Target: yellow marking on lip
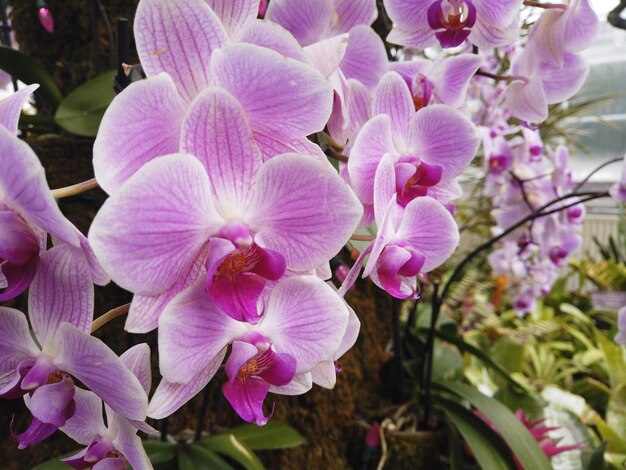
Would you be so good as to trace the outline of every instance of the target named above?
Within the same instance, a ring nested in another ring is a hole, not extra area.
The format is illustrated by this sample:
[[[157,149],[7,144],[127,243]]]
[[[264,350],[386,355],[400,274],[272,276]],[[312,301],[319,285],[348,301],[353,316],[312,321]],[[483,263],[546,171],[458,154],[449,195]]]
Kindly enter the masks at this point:
[[[152,52],[151,55],[151,56],[155,58],[159,56],[168,50],[166,49],[168,48],[164,47],[159,49],[158,49]]]

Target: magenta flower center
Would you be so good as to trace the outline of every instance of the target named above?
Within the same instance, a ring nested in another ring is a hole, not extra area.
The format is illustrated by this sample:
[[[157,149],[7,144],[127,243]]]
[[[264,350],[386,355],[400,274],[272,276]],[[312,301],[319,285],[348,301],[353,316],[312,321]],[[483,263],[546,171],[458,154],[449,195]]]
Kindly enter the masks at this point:
[[[396,165],[396,188],[398,195],[398,203],[405,207],[409,202],[418,197],[427,196],[429,188],[436,186],[441,181],[442,175],[442,167],[438,165],[429,164],[413,157],[404,157]]]
[[[489,159],[488,164],[488,168],[490,172],[495,173],[501,173],[510,167],[511,162],[511,158],[506,155],[501,154],[497,155],[492,155]]]
[[[248,376],[258,376],[264,372],[272,363],[271,351],[269,347],[266,350],[249,359],[246,363],[244,363],[237,374],[237,378],[241,381],[244,382]]]
[[[466,1],[461,1],[450,0],[450,1],[441,3],[441,21],[445,28],[449,30],[459,30],[464,28],[468,22],[470,13],[468,5]]]
[[[467,39],[476,20],[476,10],[471,0],[438,0],[431,5],[427,12],[429,26],[435,31],[435,34],[442,47],[446,48],[455,47],[461,44]]]

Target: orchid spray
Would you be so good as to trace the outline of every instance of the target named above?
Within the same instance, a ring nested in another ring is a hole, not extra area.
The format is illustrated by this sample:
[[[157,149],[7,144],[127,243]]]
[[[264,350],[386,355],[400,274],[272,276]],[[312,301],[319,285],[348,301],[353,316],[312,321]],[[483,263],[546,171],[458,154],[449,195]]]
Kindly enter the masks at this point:
[[[152,468],[136,433],[152,431],[145,418],[165,419],[199,394],[223,367],[222,394],[242,420],[264,426],[274,411],[269,394],[300,395],[317,385],[331,389],[340,378],[336,362],[357,342],[360,326],[359,316],[343,298],[361,274],[396,299],[419,301],[421,280],[448,260],[461,242],[454,203],[464,193],[456,178],[472,164],[482,142],[486,176],[485,189],[496,201],[493,216],[499,228],[492,239],[477,247],[446,276],[442,290],[433,284],[432,314],[421,385],[422,426],[428,426],[434,333],[442,303],[475,255],[500,243],[489,259],[495,271],[529,281],[518,288],[515,305],[521,315],[549,288],[556,271],[579,244],[584,201],[608,195],[578,193],[569,173],[566,147],[544,147],[536,127],[546,118],[548,105],[566,100],[580,88],[588,71],[580,55],[596,34],[597,21],[586,0],[546,5],[528,36],[520,37],[522,0],[385,0],[385,9],[394,26],[384,39],[370,27],[380,14],[374,0],[241,0],[140,0],[134,20],[135,45],[146,78],[132,83],[117,95],[104,114],[93,148],[94,180],[108,195],[84,237],[61,212],[54,200],[92,188],[89,182],[51,191],[35,154],[16,134],[20,108],[36,87],[26,87],[0,103],[0,300],[10,300],[28,289],[29,314],[0,306],[0,397],[24,399],[33,417],[28,430],[14,433],[21,448],[37,444],[59,429],[86,448],[63,461],[75,468]],[[150,348],[139,344],[119,356],[89,333],[128,310],[125,329],[132,334],[157,330],[160,378],[151,394]],[[116,308],[93,323],[93,284],[106,284],[110,279],[133,294],[131,305]],[[342,285],[333,285],[331,265],[346,246],[356,255],[348,273],[342,259]],[[486,51],[496,48],[512,59],[510,70],[495,70]],[[476,85],[491,95],[491,106],[475,112]],[[394,352],[401,363],[401,338],[396,334]],[[623,200],[623,180],[610,193]],[[422,51],[434,47],[440,51],[432,61]],[[352,244],[365,241],[359,252]]]

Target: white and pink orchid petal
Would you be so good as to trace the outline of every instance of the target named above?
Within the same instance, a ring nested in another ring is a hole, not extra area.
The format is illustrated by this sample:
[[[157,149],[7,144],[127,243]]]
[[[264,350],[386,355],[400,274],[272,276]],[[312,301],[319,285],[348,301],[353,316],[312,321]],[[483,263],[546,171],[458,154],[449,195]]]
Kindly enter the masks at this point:
[[[210,182],[206,170],[199,160],[189,155],[175,154],[156,159],[143,166],[124,186],[105,202],[92,223],[89,234],[89,240],[104,269],[121,287],[142,295],[156,295],[164,292],[189,272],[211,235],[219,230],[223,222],[215,210],[211,196]]]
[[[78,236],[83,256],[90,271],[92,282],[97,285],[104,286],[110,282],[110,278],[103,270],[91,247],[87,238],[79,230],[75,228],[76,235]],[[53,244],[56,244],[53,238]]]
[[[181,132],[181,152],[196,156],[204,165],[210,180],[215,202],[221,214],[235,216],[242,214],[249,205],[254,189],[252,182],[258,169],[263,162],[258,149],[252,139],[252,134],[241,106],[234,97],[222,89],[213,87],[205,90],[193,101],[185,118]]]
[[[371,97],[369,92],[363,84],[357,80],[349,79],[348,82],[349,92],[348,97],[349,119],[349,125],[352,135],[347,136],[352,140],[371,117]],[[351,148],[353,142],[349,141],[348,144]]]
[[[253,133],[254,140],[262,155],[264,161],[268,160],[278,155],[288,153],[295,153],[316,159],[323,162],[327,162],[327,158],[319,146],[310,141],[305,137],[296,138],[285,140],[276,137],[265,133]]]
[[[152,470],[153,466],[142,444],[142,440],[137,434],[137,428],[129,421],[122,419],[117,419],[117,434],[113,442],[114,447],[124,456],[124,460],[129,464],[131,469],[141,469]]]
[[[351,150],[348,162],[348,170],[352,187],[363,203],[370,204],[374,202],[374,181],[377,168],[385,153],[395,158],[398,154],[393,141],[391,123],[389,116],[382,114],[374,117],[367,122],[358,134]]]
[[[419,22],[413,27],[407,27],[396,25],[395,24],[392,30],[387,36],[386,41],[391,44],[395,44],[420,50],[435,46],[439,44],[436,37],[428,23],[426,14],[424,14]]]
[[[271,385],[269,391],[272,393],[290,396],[294,396],[301,395],[309,391],[312,387],[312,373],[309,372],[296,375],[288,384],[279,386]]]
[[[568,52],[580,52],[587,48],[599,34],[599,20],[598,16],[591,6],[588,0],[571,0],[565,13],[568,17],[567,26],[564,31],[563,41],[566,46]]]
[[[528,46],[539,61],[544,61],[552,63],[557,67],[561,67],[566,46],[563,41],[564,34],[567,23],[564,17],[564,10],[560,9],[546,9],[532,27]]]
[[[73,440],[82,445],[89,445],[98,437],[106,435],[107,429],[103,421],[103,405],[102,401],[95,393],[76,387],[74,397],[76,408],[76,412],[60,429]]]
[[[289,31],[277,24],[268,21],[260,20],[256,20],[247,23],[234,37],[238,42],[248,43],[267,48],[275,51],[286,57],[302,62],[307,62],[307,58],[302,47]]]
[[[411,83],[417,74],[429,75],[434,67],[433,61],[427,59],[417,58],[409,61],[391,62],[389,65],[390,70],[396,72],[402,76],[407,83]]]
[[[495,47],[504,47],[513,43],[519,39],[520,35],[520,22],[516,17],[510,24],[500,27],[496,27],[477,18],[476,22],[472,29],[468,39],[471,43],[482,49],[487,49]]]
[[[363,273],[364,278],[370,275],[376,267],[378,260],[387,244],[391,242],[395,235],[395,227],[398,222],[399,210],[395,194],[388,202],[382,221],[378,225],[378,231],[375,239],[371,246],[371,253]]]
[[[472,78],[480,67],[483,61],[481,56],[473,54],[462,54],[441,61],[435,64],[429,78],[435,85],[434,95],[439,102],[459,109],[465,102],[468,88]]]
[[[426,12],[427,10],[433,2],[432,0],[385,0],[385,10],[392,21],[397,25],[414,27],[424,21],[429,30],[430,28],[426,19]]]
[[[307,136],[323,129],[331,113],[333,96],[332,87],[324,77],[309,65],[285,57],[274,51],[250,44],[232,44],[215,52],[212,61],[212,67],[217,84],[232,94],[241,104],[255,133],[268,134],[284,140]],[[251,75],[255,80],[250,80]]]
[[[360,221],[362,214],[362,206],[350,188],[332,168],[328,163],[323,163],[294,154],[285,154],[267,161],[258,172],[256,181],[257,189],[247,217],[250,226],[256,231],[255,240],[261,247],[277,251],[285,257],[288,268],[298,270],[312,269],[334,256],[347,241]]]
[[[288,353],[297,360],[296,374],[310,371],[317,363],[331,358],[342,342],[348,322],[349,314],[341,297],[323,281],[313,276],[285,278],[271,292],[264,317],[257,327],[258,331],[268,338],[277,353]]]
[[[396,177],[394,159],[386,153],[383,157],[376,171],[374,182],[374,205],[375,221],[379,227],[385,225],[383,221],[386,215],[389,211],[389,204],[396,193]],[[392,225],[388,225],[392,230],[395,225],[395,221],[391,221]]]
[[[6,307],[0,307],[0,396],[9,391],[18,383],[20,376],[17,370],[20,363],[28,359],[37,357],[40,353],[39,349],[36,345],[30,333],[28,322],[25,315],[21,311]]]
[[[337,70],[345,55],[348,44],[348,33],[321,40],[305,47],[304,51],[309,61],[324,77],[328,78]]]
[[[388,115],[390,120],[393,139],[396,147],[401,152],[405,149],[408,142],[411,117],[415,114],[415,106],[409,88],[400,75],[395,72],[388,72],[382,78],[375,91],[372,106],[372,115],[383,114]]]
[[[55,246],[46,252],[41,258],[39,269],[30,287],[28,300],[29,304],[29,316],[32,327],[45,352],[48,347],[56,348],[56,333],[62,323],[66,322],[72,325],[84,333],[89,333],[92,324],[94,303],[94,289],[91,279],[89,267],[81,251],[68,245],[63,244]]]
[[[312,380],[315,384],[324,388],[331,389],[335,387],[336,381],[336,367],[334,361],[328,360],[319,363],[312,369],[311,374]]]
[[[474,157],[480,144],[480,138],[473,123],[460,112],[448,106],[442,105],[431,105],[419,110],[412,118],[410,124],[410,149],[423,161],[429,164],[441,166],[442,170],[441,180],[453,179],[466,168]]]
[[[495,27],[505,27],[518,17],[523,1],[524,0],[499,0],[497,3],[489,0],[473,0],[477,11],[477,17],[486,24]]]
[[[79,242],[72,224],[64,217],[51,195],[49,187],[45,177],[45,172],[38,158],[26,142],[21,140],[4,127],[0,125],[0,201],[18,212],[28,220],[47,232],[73,246],[79,247]]]
[[[172,414],[185,404],[205,387],[219,369],[226,354],[227,348],[225,347],[188,382],[186,384],[172,383],[162,378],[150,402],[148,409],[148,416],[155,419],[162,419]]]
[[[376,4],[376,0],[334,0],[336,15],[336,22],[333,29],[336,34],[344,33],[355,27],[360,25],[369,26],[375,21],[378,15],[378,10]]]
[[[361,323],[352,307],[345,303],[349,313],[348,322],[344,336],[340,345],[333,357],[334,360],[338,360],[349,350],[353,347],[357,340],[360,331]]]
[[[583,85],[587,77],[589,71],[589,67],[585,60],[578,54],[571,54],[567,53],[564,57],[563,62],[563,67],[559,68],[547,63],[543,63],[540,68],[540,76],[543,84],[543,88],[546,98],[547,104],[559,103],[567,100],[573,96]]]
[[[115,98],[104,114],[94,145],[94,173],[101,188],[110,194],[116,191],[135,173],[146,163],[160,156],[178,152],[179,148],[180,130],[185,111],[185,106],[170,76],[164,73],[133,83]]]
[[[265,18],[268,20],[279,24],[291,32],[302,46],[306,46],[325,38],[328,37],[331,24],[335,14],[335,8],[332,0],[301,0],[297,1],[287,0],[272,0],[269,4]]]
[[[247,23],[255,20],[257,16],[259,8],[259,0],[240,0],[236,1],[228,0],[205,0],[206,2],[216,14],[231,37],[243,28]]]
[[[383,41],[370,26],[359,25],[350,29],[347,47],[342,61],[340,67],[342,71],[348,79],[355,79],[361,82],[370,90],[374,89],[384,74],[388,71],[389,65],[386,50]]]
[[[167,289],[164,293],[153,296],[134,295],[131,304],[127,317],[125,325],[125,330],[131,333],[147,333],[157,328],[158,324],[158,319],[165,306],[179,293],[198,279],[198,278],[206,273],[206,260],[208,247],[208,243],[187,271],[177,279],[175,283]]]
[[[22,109],[30,97],[33,92],[39,88],[39,84],[33,84],[22,88],[0,101],[0,126],[4,127],[13,134],[17,134],[18,128],[18,124]]]
[[[159,319],[159,347],[160,369],[162,376],[170,382],[187,383],[203,369],[209,365],[231,341],[245,332],[246,324],[235,320],[224,312],[214,303],[209,300],[205,291],[206,279],[201,278],[174,298],[163,311]]]
[[[463,191],[461,186],[454,178],[449,180],[443,181],[428,189],[428,195],[443,204],[447,204],[450,202],[459,198],[463,195]]]
[[[510,85],[506,93],[504,105],[514,117],[532,123],[539,123],[544,121],[548,115],[548,108],[546,95],[541,82],[537,79],[533,79],[530,83],[514,82]]]
[[[397,231],[396,239],[406,241],[418,252],[427,257],[421,271],[428,272],[437,267],[447,260],[458,246],[459,238],[458,226],[449,211],[444,208],[439,202],[427,197],[421,197],[413,200],[406,206],[401,224]]]
[[[149,393],[152,381],[150,358],[150,347],[145,342],[132,347],[123,353],[120,357],[121,360],[138,379],[147,394]]]
[[[211,58],[214,51],[224,45],[228,39],[224,28],[218,17],[204,1],[190,0],[182,0],[175,2],[156,0],[142,0],[138,6],[134,22],[134,31],[138,54],[144,70],[149,77],[165,72],[171,76],[181,96],[189,102],[203,89],[211,84]]]
[[[53,362],[56,366],[77,378],[96,394],[115,411],[129,419],[141,421],[145,420],[148,399],[140,382],[124,364],[119,357],[100,340],[77,329],[72,325],[64,322],[58,330],[57,337],[59,341],[58,346],[60,353]]]

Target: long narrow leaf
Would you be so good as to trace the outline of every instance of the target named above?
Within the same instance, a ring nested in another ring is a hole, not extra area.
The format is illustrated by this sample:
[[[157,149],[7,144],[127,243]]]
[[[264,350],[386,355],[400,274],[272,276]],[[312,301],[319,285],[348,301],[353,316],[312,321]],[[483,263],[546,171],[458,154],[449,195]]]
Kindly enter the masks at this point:
[[[288,425],[271,419],[265,426],[258,426],[250,424],[240,426],[229,429],[228,433],[232,434],[244,445],[253,450],[268,450],[283,449],[296,447],[307,443],[303,436],[294,429]]]
[[[439,381],[435,385],[466,400],[477,409],[491,422],[519,460],[525,470],[552,470],[550,462],[528,430],[515,416],[508,408],[498,401],[484,395],[474,388],[459,382],[445,381]]]
[[[0,68],[17,79],[27,84],[32,84],[36,83],[41,86],[37,91],[52,110],[57,108],[62,98],[62,94],[51,76],[39,62],[21,52],[5,46],[0,46]]]
[[[470,344],[455,335],[452,335],[439,329],[436,333],[437,337],[454,345],[462,351],[472,355],[476,357],[483,362],[486,366],[490,368],[504,379],[518,391],[527,395],[528,392],[526,388],[512,377],[503,366],[498,363],[481,350]]]
[[[195,443],[207,450],[219,453],[227,456],[238,462],[248,470],[264,470],[264,465],[252,451],[232,434],[227,432],[206,438]]]
[[[457,403],[442,397],[435,397],[436,402],[442,407],[448,419],[458,430],[465,440],[472,451],[481,468],[492,470],[515,470],[516,466],[510,451],[499,436],[481,419],[473,413]]]

